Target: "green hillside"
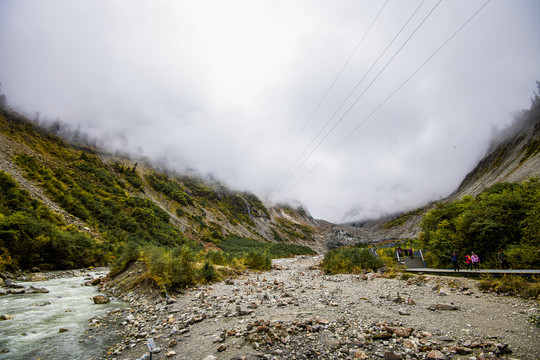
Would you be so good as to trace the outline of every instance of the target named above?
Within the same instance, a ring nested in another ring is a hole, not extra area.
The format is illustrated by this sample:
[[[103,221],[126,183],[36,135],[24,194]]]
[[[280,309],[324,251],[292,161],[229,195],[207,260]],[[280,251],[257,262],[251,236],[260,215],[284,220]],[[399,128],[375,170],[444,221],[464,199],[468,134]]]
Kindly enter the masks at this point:
[[[316,246],[316,228],[313,221],[303,209],[279,208],[268,208],[252,193],[234,191],[217,182],[208,182],[196,177],[170,173],[160,173],[147,164],[137,164],[128,159],[116,158],[91,147],[67,142],[12,111],[4,109],[0,114],[0,143],[2,151],[0,161],[0,270],[63,269],[114,264],[117,272],[131,260],[145,260],[154,271],[155,278],[171,285],[194,282],[203,280],[195,272],[193,276],[174,275],[166,265],[155,264],[169,259],[169,267],[184,260],[184,271],[189,267],[205,266],[208,274],[210,266],[218,265],[236,268],[262,266],[251,262],[258,253],[266,266],[270,257],[315,253],[310,247]]]

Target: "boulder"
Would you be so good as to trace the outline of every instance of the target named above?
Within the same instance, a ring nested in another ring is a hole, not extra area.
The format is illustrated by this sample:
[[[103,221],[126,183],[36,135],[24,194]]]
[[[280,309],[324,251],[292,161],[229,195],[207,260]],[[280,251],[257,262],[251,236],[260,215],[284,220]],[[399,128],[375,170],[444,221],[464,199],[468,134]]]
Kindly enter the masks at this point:
[[[45,288],[41,288],[35,287],[31,285],[31,286],[28,287],[26,292],[29,293],[49,293],[49,290]]]
[[[26,293],[26,289],[24,287],[22,288],[11,288],[7,290],[8,294],[18,295],[19,294],[24,294]]]
[[[11,320],[14,318],[10,315],[6,314],[1,314],[0,317],[0,321],[3,320]]]
[[[110,302],[110,300],[107,296],[101,295],[97,295],[92,298],[95,304],[105,304]]]

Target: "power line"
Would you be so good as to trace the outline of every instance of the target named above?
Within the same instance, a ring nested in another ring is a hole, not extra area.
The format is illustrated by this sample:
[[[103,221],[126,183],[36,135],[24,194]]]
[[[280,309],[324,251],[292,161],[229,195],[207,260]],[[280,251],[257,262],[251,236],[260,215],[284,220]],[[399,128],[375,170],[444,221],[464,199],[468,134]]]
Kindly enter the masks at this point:
[[[273,173],[283,161],[286,157],[304,130],[328,95],[336,82],[341,75],[360,46],[378,19],[390,0],[386,0],[386,1],[373,20],[367,30],[366,30],[354,49],[337,74],[334,78],[330,85],[327,89],[322,97],[319,101],[309,117],[304,123],[302,127],[284,153],[280,159],[274,167]],[[278,180],[274,186],[274,188],[277,187],[284,177],[289,170],[287,170],[282,177]],[[291,167],[297,162],[295,161]],[[304,154],[302,153],[300,157]]]
[[[305,159],[298,165],[293,173],[289,175],[283,185],[284,186],[301,168],[304,164],[313,154],[335,129],[366,92],[396,57],[415,34],[436,9],[443,0],[439,0],[404,42],[362,92],[354,101],[332,127],[311,151]],[[303,155],[322,131],[331,121],[356,90],[376,64],[414,16],[424,2],[422,2],[385,49],[362,78],[356,85],[325,125],[302,154]],[[300,159],[298,158],[295,164]]]
[[[367,116],[346,136],[323,158],[318,162],[295,183],[287,190],[290,191],[301,182],[316,168],[323,162],[338,148],[344,143],[367,121],[383,106],[412,78],[438,53],[472,20],[491,0],[488,0],[470,17],[433,53],[408,77],[380,104]]]

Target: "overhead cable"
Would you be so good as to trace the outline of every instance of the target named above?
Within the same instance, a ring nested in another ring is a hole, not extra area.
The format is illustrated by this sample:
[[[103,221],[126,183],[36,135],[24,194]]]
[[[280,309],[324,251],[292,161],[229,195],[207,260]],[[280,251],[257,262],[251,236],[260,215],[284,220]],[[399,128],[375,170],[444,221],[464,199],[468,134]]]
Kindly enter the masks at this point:
[[[316,168],[323,162],[336,150],[344,143],[367,121],[382,107],[408,82],[438,53],[472,20],[491,0],[487,0],[474,14],[470,17],[433,53],[411,74],[380,104],[368,115],[346,136],[322,159],[318,162],[295,183],[286,191],[290,191],[306,178]]]
[[[276,164],[272,173],[276,170],[286,157],[298,139],[312,119],[317,111],[328,95],[336,82],[339,78],[351,60],[378,19],[390,0],[386,0],[386,1],[373,20],[370,25],[364,33],[362,37],[339,71],[322,97],[319,101],[314,109],[311,114],[305,122],[278,162]],[[275,188],[279,184],[288,171],[288,169],[282,177],[278,180],[274,186]]]
[[[301,168],[305,163],[321,145],[341,122],[350,111],[367,91],[386,69],[420,28],[432,14],[442,1],[443,0],[439,0],[404,42],[372,80],[357,98],[353,102],[324,136],[318,143],[297,167],[293,173],[289,175],[283,185],[284,186]],[[303,155],[319,135],[335,116],[356,90],[376,64],[396,39],[414,16],[424,2],[423,1],[420,5],[409,18],[389,44],[356,85],[327,122],[325,125],[302,154]],[[298,158],[295,164],[300,159]]]

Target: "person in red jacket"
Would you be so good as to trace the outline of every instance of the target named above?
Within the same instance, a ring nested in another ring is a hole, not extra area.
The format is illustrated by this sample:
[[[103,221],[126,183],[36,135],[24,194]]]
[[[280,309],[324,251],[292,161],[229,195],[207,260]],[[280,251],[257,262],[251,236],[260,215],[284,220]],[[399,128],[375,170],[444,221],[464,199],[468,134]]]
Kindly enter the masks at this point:
[[[467,270],[472,270],[472,260],[470,255],[466,254],[465,257],[465,259]]]

